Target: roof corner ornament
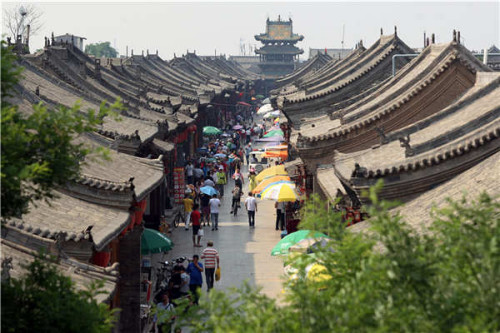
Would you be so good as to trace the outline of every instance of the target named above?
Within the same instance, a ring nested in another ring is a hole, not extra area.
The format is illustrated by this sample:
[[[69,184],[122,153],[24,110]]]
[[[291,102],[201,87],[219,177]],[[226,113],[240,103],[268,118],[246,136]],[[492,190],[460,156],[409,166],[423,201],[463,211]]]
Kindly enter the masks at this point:
[[[434,44],[435,44],[435,35],[436,34],[432,33],[431,38],[431,43]]]
[[[351,175],[351,178],[360,178],[365,177],[367,173],[367,169],[365,167],[361,167],[358,163],[355,163],[354,169]]]
[[[460,44],[460,31],[457,31],[457,43]]]
[[[382,37],[383,33],[383,28],[381,28],[380,30],[380,34]]]
[[[397,36],[397,26],[394,26],[394,35]]]
[[[453,42],[457,42],[457,34],[455,28],[453,31]]]
[[[409,134],[405,137],[400,137],[399,139],[400,143],[400,147],[404,147],[405,149],[405,157],[407,157],[415,155],[415,153],[414,149],[410,146],[410,136]]]
[[[141,140],[139,134],[139,130],[135,130],[134,134],[134,138],[138,140]]]
[[[380,145],[387,144],[389,141],[384,131],[384,127],[377,127],[379,126],[375,127],[375,130],[380,138]]]

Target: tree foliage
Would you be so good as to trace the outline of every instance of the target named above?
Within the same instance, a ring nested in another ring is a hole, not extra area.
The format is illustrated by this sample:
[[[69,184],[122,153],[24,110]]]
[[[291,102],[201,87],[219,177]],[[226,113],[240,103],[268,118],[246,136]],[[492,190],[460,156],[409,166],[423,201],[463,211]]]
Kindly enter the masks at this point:
[[[3,20],[6,31],[8,31],[14,41],[19,34],[25,38],[25,34],[27,33],[27,26],[30,25],[30,35],[33,36],[41,29],[43,25],[41,19],[43,13],[33,4],[17,4],[9,8],[4,8],[3,15]]]
[[[118,99],[114,104],[109,105],[104,101],[97,112],[93,110],[82,112],[78,103],[70,108],[60,106],[53,111],[41,103],[33,106],[33,111],[29,115],[21,114],[16,106],[9,103],[8,98],[12,93],[14,85],[18,82],[22,68],[15,65],[15,57],[2,42],[2,65],[1,73],[2,77],[1,144],[2,157],[1,162],[1,202],[2,218],[8,218],[14,216],[20,216],[27,211],[28,204],[40,199],[53,197],[53,190],[55,186],[63,185],[69,180],[77,176],[86,156],[92,153],[96,153],[100,156],[106,156],[104,148],[91,148],[84,144],[75,140],[78,136],[94,130],[103,123],[104,117],[111,115],[116,116],[118,111],[122,109],[122,105]]]
[[[114,58],[118,56],[118,52],[110,45],[110,42],[100,42],[102,43],[97,43],[89,44],[85,46],[85,53],[92,55],[96,57],[103,57]]]
[[[315,230],[328,231],[334,240],[311,255],[301,254],[287,260],[297,271],[296,277],[284,283],[285,300],[282,306],[247,286],[229,293],[214,290],[206,297],[201,299],[199,307],[190,307],[180,324],[189,327],[192,332],[431,332],[494,332],[500,330],[500,242],[500,204],[484,194],[475,200],[450,201],[448,207],[432,212],[433,224],[430,234],[417,234],[400,216],[388,211],[395,205],[377,200],[376,189],[372,189],[370,196],[373,205],[369,210],[372,228],[369,233],[354,233],[343,227],[340,214],[327,212],[322,201],[316,197],[306,205],[302,224]],[[314,262],[324,267],[319,275],[308,275],[307,270]]]
[[[95,297],[102,292],[102,282],[95,283],[86,290],[76,290],[75,286],[71,279],[59,273],[54,265],[50,262],[48,257],[42,255],[26,267],[28,273],[20,279],[12,279],[2,283],[2,293],[1,326],[2,332],[86,332],[90,333],[105,332],[110,332],[113,326],[115,317],[106,304],[96,302]]]

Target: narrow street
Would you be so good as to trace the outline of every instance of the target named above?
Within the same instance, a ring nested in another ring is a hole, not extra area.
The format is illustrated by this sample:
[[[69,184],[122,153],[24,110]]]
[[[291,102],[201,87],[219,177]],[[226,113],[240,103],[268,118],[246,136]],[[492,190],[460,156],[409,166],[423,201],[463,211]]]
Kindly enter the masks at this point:
[[[241,206],[236,217],[230,214],[231,204],[231,192],[235,183],[231,179],[225,187],[219,217],[219,231],[211,231],[211,227],[204,227],[205,236],[201,240],[202,247],[194,247],[192,243],[192,230],[186,231],[183,224],[172,231],[171,238],[176,246],[164,257],[169,259],[181,256],[192,257],[193,254],[200,254],[206,246],[208,240],[213,240],[215,248],[220,252],[221,280],[215,284],[215,288],[220,290],[241,286],[242,282],[246,280],[252,285],[262,286],[262,292],[268,296],[277,299],[281,294],[281,277],[283,273],[283,264],[281,259],[270,255],[271,250],[280,239],[280,231],[275,230],[275,222],[276,216],[273,201],[257,199],[258,203],[258,210],[254,229],[249,228],[247,214],[243,204],[248,192],[248,181],[245,177],[244,191]],[[244,177],[248,174],[246,164],[243,169]],[[204,278],[203,293],[206,292],[205,276]]]

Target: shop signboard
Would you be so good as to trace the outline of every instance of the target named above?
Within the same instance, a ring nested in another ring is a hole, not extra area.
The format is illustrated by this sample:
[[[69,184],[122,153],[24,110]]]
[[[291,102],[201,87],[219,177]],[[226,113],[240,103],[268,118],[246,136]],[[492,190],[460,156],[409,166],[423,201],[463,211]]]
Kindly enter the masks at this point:
[[[180,204],[184,203],[183,202],[185,189],[185,187],[184,167],[176,167],[173,172],[174,190],[174,199],[175,203]]]

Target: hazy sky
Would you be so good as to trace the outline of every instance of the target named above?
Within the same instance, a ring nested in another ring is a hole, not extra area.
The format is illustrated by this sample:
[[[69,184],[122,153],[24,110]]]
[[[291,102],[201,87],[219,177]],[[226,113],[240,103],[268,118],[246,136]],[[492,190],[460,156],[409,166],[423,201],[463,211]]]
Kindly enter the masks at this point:
[[[500,45],[500,2],[342,2],[150,2],[146,3],[130,2],[34,2],[43,13],[44,28],[31,39],[31,50],[43,47],[43,36],[49,36],[52,31],[57,35],[67,33],[87,37],[86,43],[109,41],[116,47],[120,54],[125,54],[126,46],[136,54],[148,49],[152,54],[157,48],[162,59],[171,59],[175,52],[178,56],[189,50],[201,55],[223,54],[240,55],[240,42],[260,46],[254,38],[255,34],[265,32],[265,22],[267,18],[276,19],[280,14],[282,19],[292,18],[294,32],[305,36],[304,40],[297,45],[306,51],[301,59],[307,58],[309,48],[341,48],[343,25],[345,48],[352,48],[361,38],[365,46],[369,46],[380,36],[380,28],[384,29],[384,34],[393,34],[395,24],[398,28],[398,34],[410,47],[422,47],[424,30],[428,35],[435,33],[437,42],[449,42],[452,38],[452,29],[460,30],[463,42],[469,49],[478,50],[493,44]],[[14,6],[13,2],[1,2],[4,8]]]

